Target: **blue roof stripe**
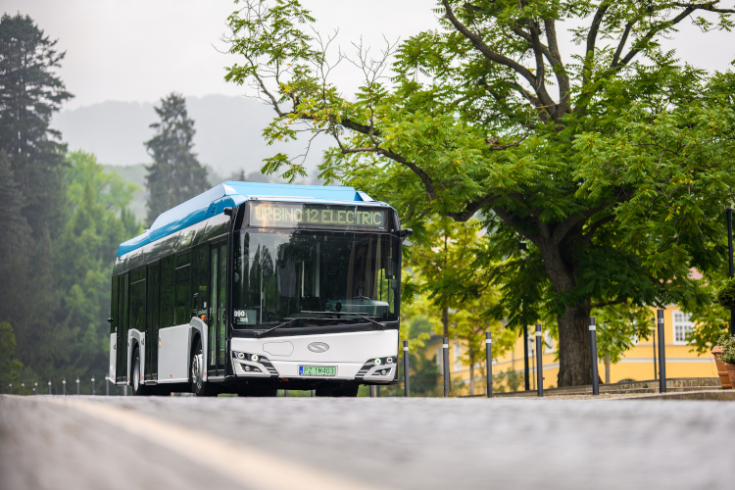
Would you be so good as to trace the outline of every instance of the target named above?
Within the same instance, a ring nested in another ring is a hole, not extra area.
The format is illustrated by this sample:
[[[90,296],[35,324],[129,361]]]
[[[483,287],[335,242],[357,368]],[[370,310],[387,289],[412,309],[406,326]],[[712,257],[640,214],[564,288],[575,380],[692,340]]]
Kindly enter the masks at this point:
[[[234,207],[252,197],[305,198],[332,201],[373,201],[368,195],[351,187],[279,184],[227,181],[161,214],[144,233],[119,245],[117,256],[121,256],[211,217],[222,213],[225,207]]]

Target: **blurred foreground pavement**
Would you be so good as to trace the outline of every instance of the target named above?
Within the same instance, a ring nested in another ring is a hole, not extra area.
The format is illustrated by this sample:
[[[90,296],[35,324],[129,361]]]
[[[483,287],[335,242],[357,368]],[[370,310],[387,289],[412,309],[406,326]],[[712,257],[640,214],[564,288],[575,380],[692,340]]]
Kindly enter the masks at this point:
[[[202,489],[225,488],[272,489],[290,488],[349,489],[608,489],[653,488],[682,489],[735,487],[735,402],[537,399],[307,398],[210,398],[172,397],[150,398],[116,397],[0,397],[0,489]]]

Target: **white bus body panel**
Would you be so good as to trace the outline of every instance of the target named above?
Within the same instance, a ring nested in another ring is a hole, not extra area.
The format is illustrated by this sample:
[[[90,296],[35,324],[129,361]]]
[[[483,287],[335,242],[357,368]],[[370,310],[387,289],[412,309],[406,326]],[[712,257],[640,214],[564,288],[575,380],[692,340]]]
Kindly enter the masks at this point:
[[[265,356],[270,361],[280,377],[292,379],[315,379],[315,376],[299,376],[299,366],[305,365],[316,366],[336,366],[337,374],[324,379],[346,380],[355,378],[358,372],[368,360],[381,357],[398,357],[398,330],[369,331],[300,336],[253,338],[231,338],[231,351]],[[313,352],[307,346],[315,343],[323,343],[330,347],[324,352]],[[236,374],[241,375],[240,370],[236,368]]]
[[[160,346],[158,356],[158,383],[189,382],[188,371],[188,367],[190,347],[190,333],[191,327],[188,323],[186,324],[159,329]]]

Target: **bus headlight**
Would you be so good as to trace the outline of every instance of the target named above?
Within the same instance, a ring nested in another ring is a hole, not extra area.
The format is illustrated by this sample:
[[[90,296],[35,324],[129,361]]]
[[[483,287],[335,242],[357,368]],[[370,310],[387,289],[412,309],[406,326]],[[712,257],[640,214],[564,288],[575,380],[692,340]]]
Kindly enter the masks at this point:
[[[257,362],[259,360],[259,356],[257,354],[253,354],[251,355],[251,359],[253,362]]]
[[[237,358],[241,360],[245,359],[245,354],[241,352],[240,352],[238,353],[237,354]]]
[[[376,358],[374,361],[374,364],[377,365],[381,365],[382,361],[380,358]]]

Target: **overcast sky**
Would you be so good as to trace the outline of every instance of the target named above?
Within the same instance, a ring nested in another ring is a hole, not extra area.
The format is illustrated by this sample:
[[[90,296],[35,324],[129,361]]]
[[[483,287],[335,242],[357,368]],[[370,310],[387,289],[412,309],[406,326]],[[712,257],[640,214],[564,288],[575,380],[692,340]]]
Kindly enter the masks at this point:
[[[66,107],[74,108],[108,100],[152,102],[173,90],[189,96],[201,96],[210,94],[241,95],[245,89],[223,81],[226,66],[234,62],[236,57],[216,51],[227,49],[220,39],[227,32],[226,18],[236,7],[232,0],[0,0],[4,12],[29,14],[50,37],[59,40],[59,48],[67,52],[60,74],[68,89],[76,96]],[[312,9],[322,30],[340,29],[339,42],[345,47],[362,36],[366,44],[380,47],[383,35],[392,40],[437,26],[434,12],[435,0],[302,0],[303,4]],[[686,21],[676,42],[666,42],[667,46],[677,48],[680,57],[706,69],[726,69],[735,57],[735,34],[715,33],[704,35]],[[346,66],[335,77],[348,93],[358,80],[358,74]],[[562,49],[569,53],[568,35],[562,35]]]

